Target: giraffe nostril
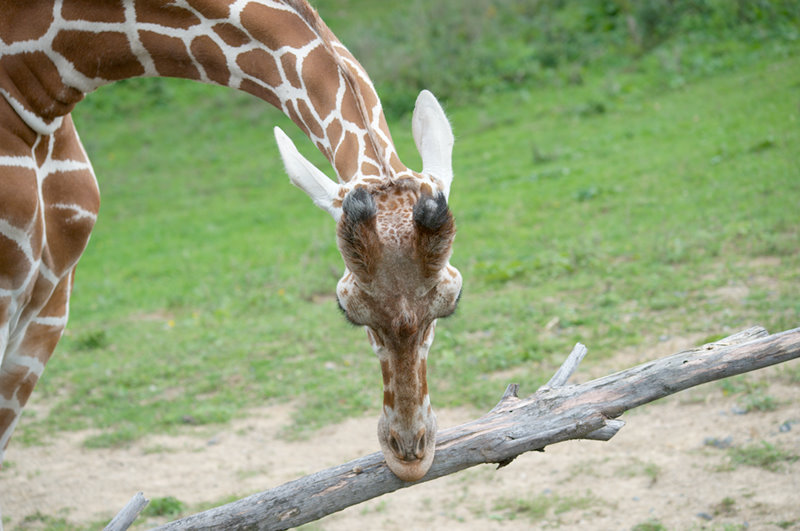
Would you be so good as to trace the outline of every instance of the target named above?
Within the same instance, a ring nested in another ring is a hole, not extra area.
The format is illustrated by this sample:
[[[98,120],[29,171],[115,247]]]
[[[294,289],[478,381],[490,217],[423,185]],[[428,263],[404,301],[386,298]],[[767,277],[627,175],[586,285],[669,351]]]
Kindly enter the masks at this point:
[[[418,459],[422,459],[425,454],[426,445],[426,441],[425,437],[426,431],[423,426],[418,433],[416,438],[415,451],[415,455]]]
[[[403,459],[403,453],[395,431],[391,430],[389,437],[389,444],[392,451],[398,458]]]

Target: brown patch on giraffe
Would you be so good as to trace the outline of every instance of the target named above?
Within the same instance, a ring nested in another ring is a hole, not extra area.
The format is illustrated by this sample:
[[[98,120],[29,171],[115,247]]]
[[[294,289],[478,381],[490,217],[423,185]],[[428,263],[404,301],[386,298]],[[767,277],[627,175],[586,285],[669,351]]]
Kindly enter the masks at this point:
[[[285,75],[291,85],[296,88],[301,88],[302,84],[298,73],[296,56],[292,53],[283,53],[280,57],[281,64]]]
[[[25,366],[16,364],[13,365],[9,362],[3,364],[2,369],[0,369],[0,395],[6,400],[12,400],[17,389],[30,370]]]
[[[271,90],[249,79],[245,79],[241,81],[239,88],[244,91],[249,93],[271,104],[276,107],[280,108],[281,102],[278,96]]]
[[[0,152],[4,155],[12,155],[26,156],[30,155],[31,146],[36,142],[37,135],[20,117],[11,107],[8,103],[5,98],[0,98]],[[4,74],[0,68],[0,86],[2,86]]]
[[[432,188],[427,182],[423,182],[420,186],[420,191],[422,195],[433,196],[433,192]]]
[[[358,137],[353,132],[345,132],[344,137],[336,150],[333,162],[341,179],[346,183],[356,173],[358,161],[355,155],[358,150]]]
[[[230,14],[230,4],[232,4],[234,0],[187,0],[187,3],[205,17],[209,19],[227,19]]]
[[[14,3],[12,7],[7,4],[3,4],[3,13],[0,17],[0,38],[4,43],[9,44],[20,41],[39,39],[46,33],[53,21],[53,4],[49,2],[38,2],[23,1]]]
[[[380,169],[375,165],[369,162],[364,161],[361,166],[361,175],[380,175]]]
[[[428,395],[428,391],[426,373],[426,359],[422,358],[424,359],[420,359],[419,364],[417,368],[417,375],[419,386],[420,384],[419,400],[420,406],[424,401],[425,397]]]
[[[249,3],[243,10],[241,14],[241,21],[244,28],[251,36],[264,44],[273,51],[285,46],[299,48],[316,39],[316,35],[306,23],[296,13],[272,8],[254,3]]]
[[[139,31],[139,38],[153,60],[156,69],[161,76],[167,76],[191,79],[199,79],[200,75],[189,53],[181,39],[150,31]]]
[[[48,257],[54,272],[59,275],[72,266],[83,252],[96,219],[81,215],[73,209],[56,205],[77,205],[82,209],[96,214],[99,208],[99,194],[95,179],[89,169],[49,174],[42,184],[42,197],[46,206],[44,213],[47,240],[50,253]],[[57,131],[53,156],[56,160],[63,159],[83,160],[83,155],[71,122],[67,119],[64,126]]]
[[[16,166],[0,166],[0,206],[0,210],[3,214],[3,219],[11,225],[20,228],[28,226],[35,216],[38,209],[38,185],[35,170]]]
[[[395,406],[395,401],[394,392],[388,389],[384,388],[383,397],[383,405],[393,410]]]
[[[96,32],[73,30],[63,30],[57,34],[53,41],[53,50],[63,56],[72,63],[76,70],[90,78],[99,78],[111,81],[120,80],[143,75],[145,71],[138,58],[131,49],[127,36],[121,32]],[[87,49],[92,49],[92,54],[86,53]]]
[[[0,434],[5,434],[13,423],[17,416],[16,412],[10,408],[0,408]],[[8,441],[6,445],[7,448]]]
[[[9,290],[15,290],[20,288],[24,282],[32,265],[28,260],[19,245],[14,241],[1,234],[0,235],[0,271],[4,271],[0,278],[0,289]]]
[[[227,85],[230,78],[230,73],[227,64],[227,60],[223,52],[217,44],[209,36],[199,36],[191,41],[190,48],[192,54],[205,70],[206,74],[210,80],[221,85]]]
[[[309,52],[304,60],[301,73],[311,104],[323,119],[336,110],[338,86],[340,81],[338,67],[326,49],[321,46]],[[353,108],[352,95],[349,99],[345,94],[345,99],[350,101]]]
[[[237,58],[236,62],[243,72],[273,87],[279,86],[282,82],[275,59],[268,52],[261,50],[254,50],[240,54]]]
[[[389,362],[386,360],[382,360],[380,363],[383,382],[383,386],[387,387],[391,382],[393,375]]]
[[[166,2],[135,2],[135,8],[136,20],[140,23],[149,23],[172,28],[187,29],[200,23],[200,19],[192,12],[184,8],[176,6]]]
[[[38,380],[38,376],[35,373],[31,372],[19,383],[17,391],[16,397],[20,405],[24,407],[28,400]]]
[[[238,47],[250,42],[250,37],[245,33],[231,23],[226,22],[217,24],[211,29],[220,36],[227,45],[234,47]]]
[[[9,90],[13,96],[21,102],[26,103],[29,108],[47,121],[69,113],[77,102],[83,98],[83,93],[64,84],[55,65],[44,52],[30,52],[0,57],[0,84]]]
[[[125,10],[121,0],[106,0],[102,2],[98,2],[94,0],[63,0],[61,12],[61,17],[67,20],[77,20],[95,22],[120,23],[125,21]]]
[[[329,142],[333,150],[337,145],[341,137],[342,131],[342,126],[340,122],[336,121],[332,121],[327,128],[326,132]],[[344,189],[338,190],[343,198]]]
[[[363,179],[363,182],[367,184],[374,185],[378,185],[382,183],[383,182],[380,178],[368,177]]]
[[[295,101],[300,113],[310,132],[317,137],[323,137],[324,132],[318,120],[314,115],[305,100],[301,99]]]

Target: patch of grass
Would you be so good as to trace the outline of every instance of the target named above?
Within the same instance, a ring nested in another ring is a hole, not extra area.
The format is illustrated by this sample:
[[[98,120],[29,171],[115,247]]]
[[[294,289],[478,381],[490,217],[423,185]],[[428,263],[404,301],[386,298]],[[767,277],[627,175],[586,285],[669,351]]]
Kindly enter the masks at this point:
[[[492,509],[499,512],[491,516],[494,519],[505,520],[514,520],[519,517],[523,517],[535,522],[543,519],[550,515],[556,516],[574,510],[585,510],[603,502],[587,491],[586,496],[562,496],[555,494],[543,494],[528,498],[506,498],[498,499]]]
[[[749,375],[740,375],[735,377],[724,379],[719,383],[725,395],[740,395],[740,405],[745,412],[760,411],[774,411],[779,405],[778,399],[764,392],[768,385],[766,381],[762,380],[755,380]]]
[[[171,517],[175,517],[181,514],[185,507],[185,504],[176,498],[168,495],[167,497],[153,498],[141,513],[143,517],[159,517],[164,516]]]
[[[37,510],[36,512],[26,516],[19,522],[15,528],[19,531],[32,531],[36,530],[59,531],[82,531],[89,528],[81,526],[77,526],[69,522],[66,518],[59,516],[54,516],[45,514]]]
[[[713,512],[715,516],[731,516],[736,514],[737,512],[735,499],[728,497],[724,497],[719,503],[714,505]]]
[[[666,531],[668,528],[657,519],[648,519],[647,521],[637,524],[632,527],[632,531]]]
[[[785,463],[789,463],[794,462],[800,459],[800,455],[790,451],[778,447],[763,440],[760,444],[756,444],[748,446],[730,448],[728,451],[732,465],[745,465],[763,468],[772,472],[776,472],[782,469]]]

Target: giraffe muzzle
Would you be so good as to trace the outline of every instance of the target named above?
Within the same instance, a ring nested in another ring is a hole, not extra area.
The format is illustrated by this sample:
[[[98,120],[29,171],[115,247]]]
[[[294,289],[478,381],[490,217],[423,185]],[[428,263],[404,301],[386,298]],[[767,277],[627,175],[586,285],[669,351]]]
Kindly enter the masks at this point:
[[[430,415],[419,428],[415,429],[403,426],[390,427],[386,415],[382,415],[378,424],[378,436],[380,445],[388,466],[393,473],[400,479],[404,481],[416,481],[420,479],[427,473],[431,466],[434,458],[435,450],[436,422],[435,416],[431,410]]]

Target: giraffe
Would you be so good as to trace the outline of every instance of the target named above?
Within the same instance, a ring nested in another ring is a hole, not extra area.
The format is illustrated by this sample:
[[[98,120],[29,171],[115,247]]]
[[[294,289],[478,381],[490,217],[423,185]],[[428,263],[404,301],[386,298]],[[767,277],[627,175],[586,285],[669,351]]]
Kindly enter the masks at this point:
[[[336,221],[336,241],[346,268],[335,289],[339,307],[350,322],[363,328],[381,367],[384,403],[378,422],[378,441],[389,468],[402,480],[415,481],[426,475],[434,456],[436,421],[427,389],[426,362],[437,320],[454,312],[460,297],[462,278],[449,263],[456,228],[448,203],[451,182],[453,137],[449,122],[435,97],[425,90],[418,95],[412,119],[412,132],[424,166],[420,172],[409,170],[398,158],[377,94],[364,69],[304,0],[32,0],[0,3],[0,285],[0,463],[19,416],[66,326],[76,263],[86,246],[99,211],[99,191],[92,167],[69,115],[76,104],[97,87],[132,77],[179,77],[243,90],[274,105],[292,119],[331,163],[338,178],[335,182],[304,158],[283,130],[273,130],[288,178]]]

